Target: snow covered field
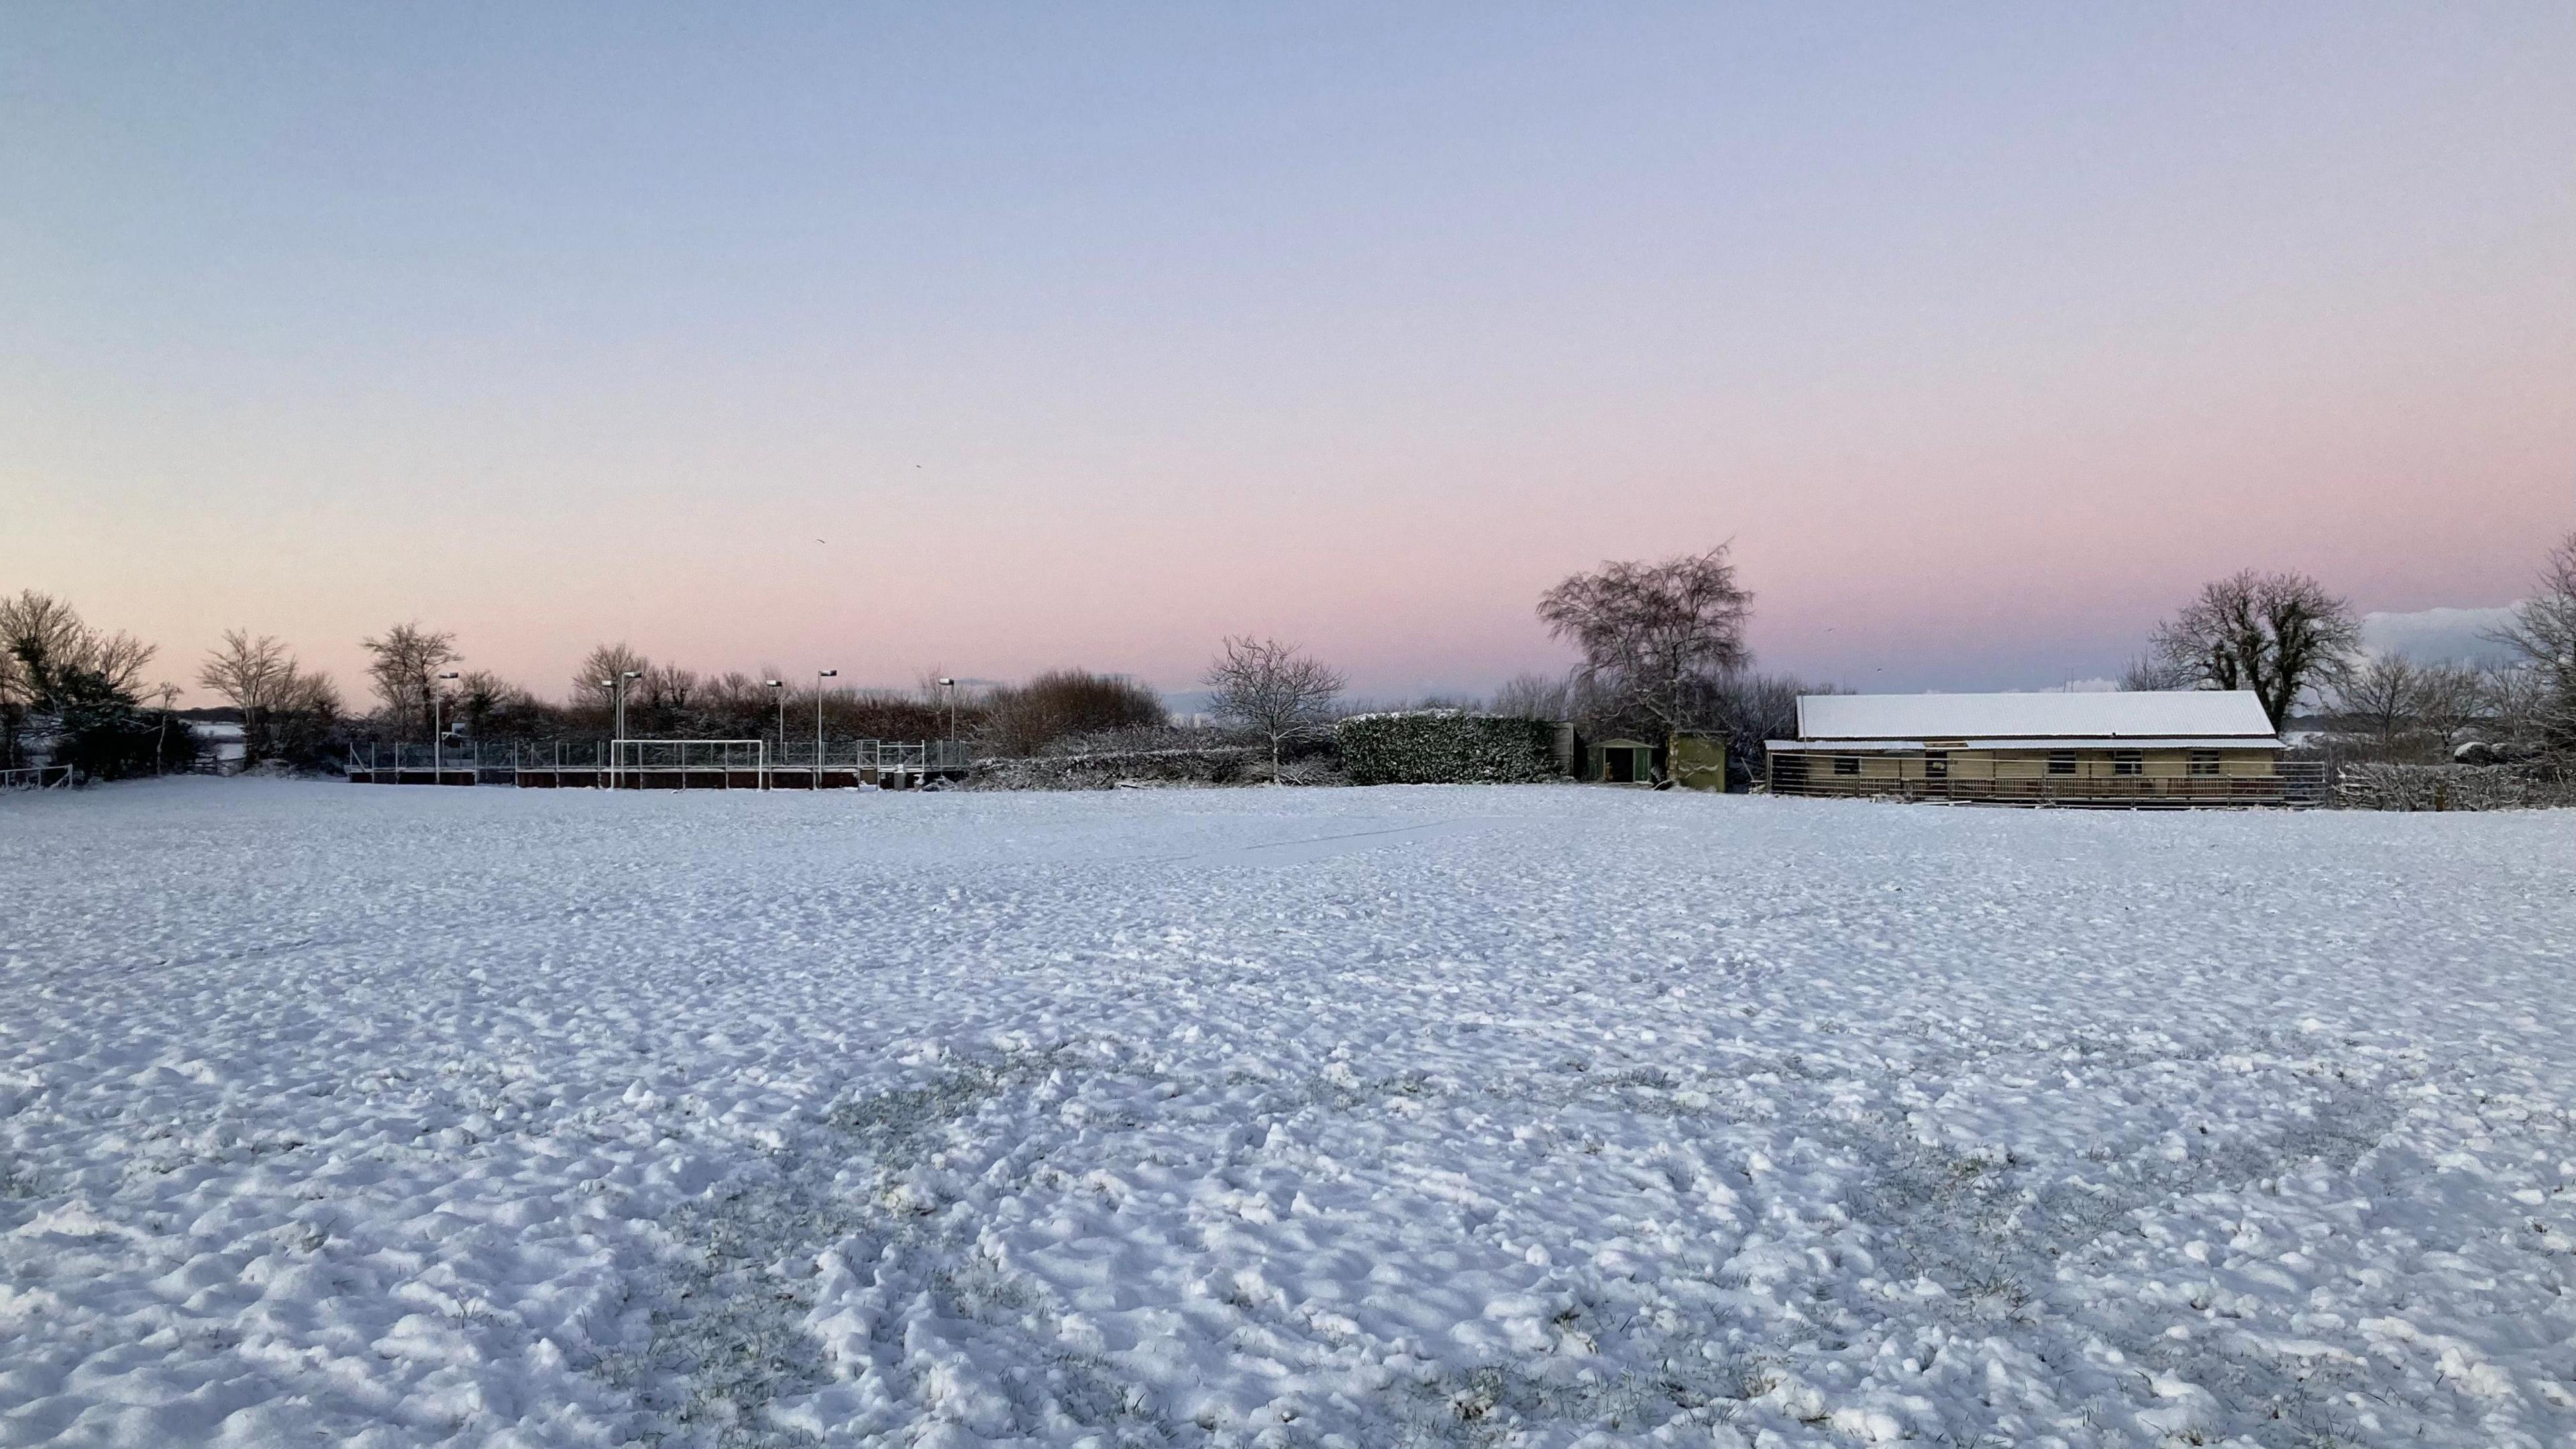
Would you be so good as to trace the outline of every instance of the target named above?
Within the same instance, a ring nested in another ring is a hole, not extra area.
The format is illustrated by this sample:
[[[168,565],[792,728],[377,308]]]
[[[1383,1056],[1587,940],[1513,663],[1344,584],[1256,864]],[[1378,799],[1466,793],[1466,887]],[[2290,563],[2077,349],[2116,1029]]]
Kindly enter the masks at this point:
[[[0,801],[0,1444],[1407,1444],[2552,1445],[2576,1437],[2576,815],[2014,813],[1559,788],[652,797],[192,780]]]

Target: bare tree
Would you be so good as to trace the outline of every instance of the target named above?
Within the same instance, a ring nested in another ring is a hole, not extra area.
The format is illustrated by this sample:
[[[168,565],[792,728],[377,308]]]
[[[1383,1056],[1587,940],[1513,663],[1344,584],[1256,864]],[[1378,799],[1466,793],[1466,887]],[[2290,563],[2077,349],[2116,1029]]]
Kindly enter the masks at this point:
[[[1536,612],[1554,635],[1572,641],[1583,655],[1577,680],[1612,693],[1670,730],[1693,726],[1692,707],[1708,682],[1745,665],[1751,657],[1743,639],[1752,595],[1739,585],[1723,544],[1702,553],[1652,563],[1608,562],[1595,571],[1567,578],[1542,596]]]
[[[668,664],[655,664],[646,668],[635,684],[636,698],[643,711],[646,729],[669,731],[680,727],[693,706],[702,700],[701,680],[695,671]]]
[[[297,665],[282,642],[271,636],[252,637],[243,629],[226,630],[222,644],[209,652],[196,677],[200,686],[229,701],[242,715],[244,764],[255,763],[263,756],[265,716],[279,705],[282,695],[294,687],[298,676]]]
[[[1203,681],[1214,693],[1209,705],[1213,715],[1267,739],[1272,751],[1272,783],[1279,782],[1283,749],[1288,742],[1312,736],[1328,722],[1333,702],[1345,688],[1343,677],[1291,644],[1244,636],[1227,638]]]
[[[168,740],[173,708],[180,691],[179,686],[164,681],[151,692],[159,701],[159,719],[154,750],[155,775],[167,773]],[[183,732],[183,737],[191,745],[190,756],[194,756],[194,736]]]
[[[605,710],[611,702],[611,687],[603,682],[617,679],[631,673],[640,677],[654,668],[648,658],[622,641],[615,644],[599,644],[587,654],[572,680],[571,697],[576,706],[586,705]]]
[[[346,742],[340,734],[344,704],[338,687],[325,673],[298,670],[280,689],[267,715],[270,726],[265,746],[271,758],[283,760],[299,768],[319,767]]]
[[[2341,672],[2333,691],[2333,706],[2341,725],[2370,737],[2384,745],[2419,727],[2418,711],[2422,701],[2423,679],[2419,668],[2402,655],[2391,653],[2372,656]]]
[[[1556,722],[1572,718],[1574,689],[1564,677],[1525,673],[1508,681],[1497,690],[1490,705],[1491,712],[1500,716]]]
[[[2576,533],[2571,533],[2547,554],[2532,595],[2516,605],[2508,622],[2491,636],[2515,651],[2528,675],[2528,723],[2543,745],[2555,750],[2576,752]]]
[[[111,689],[128,693],[141,693],[145,668],[158,653],[157,646],[146,643],[123,631],[110,634],[92,633],[88,653],[80,665],[103,679]]]
[[[0,708],[22,708],[28,702],[31,691],[22,666],[4,636],[0,638]]]
[[[2123,670],[2120,681],[2121,690],[2155,692],[2189,690],[2197,687],[2200,681],[2199,671],[2194,667],[2168,659],[2151,650],[2130,660]]]
[[[144,671],[157,650],[124,632],[109,633],[92,628],[63,600],[30,590],[0,601],[0,756],[14,764],[20,759],[21,739],[31,714],[53,715],[58,726],[52,749],[53,761],[95,778],[116,778],[161,766],[168,743],[167,719],[151,721],[143,709]]]
[[[52,692],[49,675],[65,667],[75,667],[87,649],[91,632],[66,602],[28,589],[12,599],[0,599],[0,655],[7,659],[6,683],[14,695],[30,705],[41,707]]]
[[[28,589],[15,598],[0,598],[0,753],[6,753],[0,764],[14,767],[20,764],[20,739],[29,711],[43,707],[52,691],[50,680],[42,678],[43,668],[30,669],[29,660],[45,661],[63,652],[67,640],[84,631],[68,607],[49,597]]]
[[[2380,759],[2447,759],[2456,734],[2489,713],[2488,674],[2474,667],[2452,662],[2420,664],[2399,655],[2385,654],[2364,658],[2339,674],[2331,695],[2338,728],[2366,739]]]
[[[537,699],[532,692],[487,670],[464,670],[454,689],[449,719],[462,723],[469,734],[479,740],[525,739],[550,731],[559,725],[560,715]]]
[[[2549,704],[2551,685],[2542,672],[2528,663],[2517,661],[2492,661],[2479,671],[2479,712],[2509,741],[2518,745],[2537,745],[2543,737],[2542,720]]]
[[[2157,628],[2151,645],[2156,658],[2211,688],[2254,691],[2277,729],[2305,695],[2334,679],[2358,647],[2359,625],[2348,603],[2326,592],[2314,579],[2295,573],[2262,574],[2249,570],[2208,584],[2184,610]]]
[[[2474,665],[2457,662],[2444,662],[2420,667],[2415,708],[2419,723],[2447,752],[2458,734],[2481,721],[2486,713],[2485,674]]]
[[[327,674],[298,670],[281,689],[272,708],[275,714],[312,716],[327,721],[337,719],[344,707],[339,688]]]
[[[1768,741],[1795,737],[1798,727],[1798,699],[1803,695],[1842,693],[1836,686],[1810,684],[1795,677],[1738,670],[1709,683],[1695,708],[1705,728],[1721,734],[1726,739],[1730,772],[1740,766],[1746,779],[1758,778],[1766,765]]]
[[[415,722],[428,732],[437,728],[431,716],[435,677],[442,668],[462,658],[453,646],[453,633],[428,631],[413,622],[395,625],[382,636],[362,639],[362,646],[374,657],[367,670],[372,688],[401,734],[407,738]]]
[[[75,674],[92,676],[91,684],[117,694],[134,695],[141,691],[143,672],[158,650],[124,632],[106,633],[87,626],[67,602],[27,589],[13,599],[0,599],[0,652],[9,662],[0,668],[0,687],[31,705],[42,706],[58,693],[63,682]]]

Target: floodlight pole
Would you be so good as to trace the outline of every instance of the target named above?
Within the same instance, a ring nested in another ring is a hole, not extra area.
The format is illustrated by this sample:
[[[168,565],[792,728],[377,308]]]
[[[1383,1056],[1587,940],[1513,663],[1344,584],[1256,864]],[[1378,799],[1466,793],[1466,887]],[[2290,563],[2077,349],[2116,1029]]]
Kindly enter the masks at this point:
[[[815,733],[816,745],[814,779],[814,788],[819,791],[822,787],[823,763],[823,686],[819,681],[837,677],[837,669],[817,671],[818,684],[815,705]]]
[[[781,766],[783,766],[784,746],[784,709],[785,701],[783,680],[774,678],[763,681],[773,692],[777,713],[777,733],[781,747]],[[765,771],[762,784],[763,789],[769,788],[769,782]]]
[[[617,747],[625,741],[624,716],[624,696],[628,682],[642,677],[641,671],[624,671],[610,679],[601,681],[602,686],[610,689],[612,697],[612,738],[611,753],[607,774],[608,788],[614,790],[617,786],[619,771]]]
[[[443,710],[444,690],[435,682],[432,687],[433,705],[433,784],[443,785]],[[454,681],[460,676],[454,670],[436,675],[436,681]]]
[[[609,782],[609,788],[613,788],[613,776],[615,755],[613,742],[609,760],[603,763],[602,779]],[[612,692],[617,688],[617,682],[611,678],[597,681],[599,687]]]

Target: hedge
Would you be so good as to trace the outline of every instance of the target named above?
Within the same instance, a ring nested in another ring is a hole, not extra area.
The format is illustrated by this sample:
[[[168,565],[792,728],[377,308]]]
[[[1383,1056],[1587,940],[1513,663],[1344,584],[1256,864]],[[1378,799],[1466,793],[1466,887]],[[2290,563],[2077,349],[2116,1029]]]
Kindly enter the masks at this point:
[[[1247,746],[1221,746],[1208,748],[1111,751],[1044,757],[985,759],[974,763],[966,783],[970,788],[1024,790],[1105,790],[1128,784],[1224,785],[1242,783],[1269,764],[1267,752]]]
[[[1353,784],[1416,783],[1525,783],[1561,778],[1552,753],[1555,727],[1549,722],[1450,710],[1379,713],[1355,716],[1339,721],[1334,734],[1346,769]]]
[[[2576,806],[2576,783],[2545,780],[2510,766],[2441,766],[2359,763],[2342,765],[2336,772],[2335,803],[2345,808],[2400,811],[2485,810]]]

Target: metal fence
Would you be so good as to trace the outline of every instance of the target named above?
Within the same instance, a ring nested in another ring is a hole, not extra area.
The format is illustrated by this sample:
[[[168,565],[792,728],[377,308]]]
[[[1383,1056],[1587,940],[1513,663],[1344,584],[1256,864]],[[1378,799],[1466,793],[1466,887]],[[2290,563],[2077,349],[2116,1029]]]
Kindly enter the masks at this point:
[[[2122,771],[1944,774],[1916,756],[1774,752],[1768,759],[1768,789],[1771,794],[1814,798],[1848,797],[1908,801],[2095,808],[2158,808],[2286,806],[2311,807],[2328,804],[2328,772],[2323,761],[2280,761],[2266,774]]]
[[[631,737],[621,740],[374,742],[351,745],[345,770],[353,782],[399,784],[513,784],[525,787],[712,788],[845,788],[865,784],[919,784],[932,777],[961,777],[972,766],[972,747],[965,741],[824,740],[789,740],[784,747],[767,740],[666,740]]]
[[[72,782],[72,766],[66,764],[20,767],[0,769],[0,790],[68,788]]]

